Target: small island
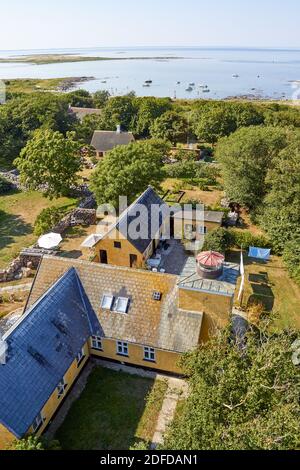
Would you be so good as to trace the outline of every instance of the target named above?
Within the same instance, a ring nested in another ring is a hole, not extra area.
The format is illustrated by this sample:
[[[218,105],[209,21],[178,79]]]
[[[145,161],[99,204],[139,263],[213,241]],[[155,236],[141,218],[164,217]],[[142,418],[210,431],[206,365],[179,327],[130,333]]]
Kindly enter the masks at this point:
[[[6,58],[0,58],[0,63],[23,63],[39,65],[44,65],[49,64],[75,62],[108,61],[115,60],[119,61],[130,60],[166,60],[183,59],[183,57],[176,57],[172,56],[166,57],[110,57],[88,56],[77,55],[67,54],[34,54],[32,55],[17,56],[13,56]]]

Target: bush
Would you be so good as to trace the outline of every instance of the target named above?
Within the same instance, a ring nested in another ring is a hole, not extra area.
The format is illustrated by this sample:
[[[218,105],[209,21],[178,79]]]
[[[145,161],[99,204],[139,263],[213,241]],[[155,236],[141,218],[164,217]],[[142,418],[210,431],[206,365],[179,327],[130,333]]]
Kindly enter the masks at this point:
[[[231,236],[232,246],[237,246],[235,247],[241,248],[241,247],[245,250],[249,249],[249,247],[253,246],[263,248],[270,248],[272,247],[271,243],[269,239],[263,236],[254,236],[251,232],[247,231],[241,231],[233,229],[229,230]]]
[[[11,448],[11,450],[16,450],[21,451],[28,450],[32,451],[35,450],[45,450],[42,443],[39,438],[38,438],[34,436],[30,436],[28,437],[14,442]]]
[[[172,178],[190,178],[195,179],[202,178],[206,178],[211,181],[211,184],[215,184],[217,176],[219,175],[218,169],[214,166],[210,165],[206,163],[197,163],[193,161],[183,161],[185,162],[180,162],[170,165],[166,165],[165,169],[167,177]]]
[[[9,181],[4,177],[0,175],[0,194],[4,194],[8,192],[12,189],[12,183]]]
[[[203,250],[206,251],[214,251],[222,253],[225,253],[232,245],[232,239],[231,234],[227,229],[223,228],[218,228],[218,229],[212,231],[212,232],[208,233],[205,239]]]
[[[64,216],[68,210],[65,208],[53,206],[48,208],[43,209],[36,219],[34,225],[34,231],[35,235],[40,236],[52,229]]]
[[[300,285],[300,237],[296,237],[296,238],[286,243],[283,253],[283,260],[292,278]]]

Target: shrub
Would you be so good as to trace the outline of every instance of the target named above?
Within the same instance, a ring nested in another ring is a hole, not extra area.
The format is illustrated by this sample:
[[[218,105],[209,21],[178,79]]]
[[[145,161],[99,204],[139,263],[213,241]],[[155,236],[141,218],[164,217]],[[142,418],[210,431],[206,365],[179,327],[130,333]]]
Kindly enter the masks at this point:
[[[262,248],[268,248],[272,247],[270,240],[262,235],[258,236],[254,235],[248,231],[243,231],[231,229],[229,231],[231,235],[232,245],[245,250],[249,249],[249,247],[254,246]]]
[[[296,282],[300,284],[300,238],[299,236],[286,243],[283,254],[283,260],[291,276]]]
[[[212,231],[212,232],[208,233],[205,239],[203,250],[206,251],[216,251],[221,253],[225,253],[232,245],[232,239],[231,234],[227,229],[223,228],[218,228],[218,229]]]
[[[28,437],[14,442],[11,448],[11,450],[16,450],[20,451],[29,450],[31,451],[36,450],[44,450],[43,444],[42,443],[39,438],[38,438],[34,436],[30,436]]]
[[[11,190],[12,188],[12,183],[9,181],[4,177],[0,175],[0,194],[4,194]]]
[[[170,165],[166,165],[165,169],[167,177],[172,178],[184,178],[189,179],[206,178],[210,180],[212,185],[216,183],[216,179],[219,174],[217,167],[204,163],[197,163],[193,161],[184,161],[180,162]]]
[[[34,233],[38,236],[42,235],[53,228],[63,217],[66,214],[67,210],[66,208],[52,206],[48,208],[43,209],[40,214],[36,218],[34,226]]]

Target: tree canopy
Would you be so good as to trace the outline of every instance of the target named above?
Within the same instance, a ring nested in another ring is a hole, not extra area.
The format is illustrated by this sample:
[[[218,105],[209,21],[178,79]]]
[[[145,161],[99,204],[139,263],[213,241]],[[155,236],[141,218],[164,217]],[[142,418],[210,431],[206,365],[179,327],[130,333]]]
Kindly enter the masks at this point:
[[[178,142],[186,142],[188,133],[188,125],[186,120],[184,116],[174,111],[167,111],[155,120],[151,126],[150,131],[152,137],[165,140],[175,144]]]
[[[127,196],[130,203],[150,185],[156,187],[164,178],[163,166],[162,162],[166,149],[166,145],[161,142],[148,140],[148,141],[137,142],[124,146],[120,146],[109,152],[105,156],[98,164],[91,178],[91,188],[96,197],[98,204],[111,203],[114,207],[118,207],[119,203],[119,195]]]
[[[272,127],[253,127],[241,128],[227,138],[221,139],[217,146],[216,157],[221,164],[223,178],[226,192],[229,199],[251,209],[256,208],[262,201],[267,191],[266,177],[268,169],[271,168],[274,159],[287,144],[287,135],[284,129]]]
[[[76,184],[76,175],[81,167],[81,161],[79,152],[80,146],[78,142],[74,140],[74,133],[67,133],[66,137],[58,131],[38,129],[21,152],[20,156],[14,161],[20,172],[21,180],[29,189],[39,189],[43,186],[45,190],[44,194],[50,198],[57,197],[68,194],[72,185]]]
[[[298,335],[290,331],[283,331],[271,334],[268,322],[262,322],[258,328],[250,328],[246,336],[246,350],[240,340],[233,343],[233,335],[229,329],[225,329],[208,343],[202,346],[195,352],[186,355],[183,361],[184,372],[189,376],[190,392],[170,428],[164,444],[164,449],[185,450],[284,450],[300,448],[299,416],[300,412],[299,389],[300,369],[292,362],[292,345]]]
[[[273,165],[269,170],[267,175],[266,182],[268,186],[268,192],[264,200],[260,221],[272,240],[274,246],[277,251],[282,252],[286,242],[300,236],[300,134],[292,134],[290,142],[273,160]]]

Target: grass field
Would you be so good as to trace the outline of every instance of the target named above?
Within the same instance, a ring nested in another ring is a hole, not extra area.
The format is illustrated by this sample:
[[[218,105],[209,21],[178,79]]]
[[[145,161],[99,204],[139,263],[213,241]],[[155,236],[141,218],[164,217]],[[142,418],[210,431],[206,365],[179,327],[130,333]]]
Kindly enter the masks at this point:
[[[0,269],[5,268],[9,262],[15,258],[24,247],[27,247],[35,243],[37,239],[33,232],[33,226],[36,218],[43,209],[52,206],[75,206],[77,200],[68,198],[62,198],[51,201],[43,196],[41,193],[32,191],[28,192],[19,192],[15,191],[8,194],[0,196]]]
[[[246,276],[245,289],[243,300],[244,307],[253,302],[257,302],[263,304],[267,312],[274,312],[280,314],[275,324],[279,327],[295,327],[300,330],[300,287],[291,280],[284,266],[281,258],[276,256],[272,256],[270,261],[264,262],[254,261],[245,254],[244,259]],[[234,251],[226,258],[234,262],[239,262],[240,258],[240,252]],[[239,290],[239,284],[236,293],[236,301]]]
[[[71,88],[77,83],[83,82],[88,79],[84,77],[66,77],[64,78],[38,79],[15,79],[5,80],[6,92],[11,93],[21,93],[44,92],[48,91],[53,92],[64,90],[67,90]]]
[[[63,450],[127,450],[137,440],[151,441],[153,436],[158,416],[167,387],[166,383],[160,380],[154,381],[150,379],[113,371],[99,367],[95,367],[91,374],[85,389],[80,397],[72,406],[63,424],[55,436],[60,442]]]
[[[192,200],[197,200],[207,206],[212,206],[219,205],[221,200],[223,196],[223,191],[213,188],[207,191],[203,191],[196,187],[185,189],[185,183],[182,179],[168,178],[162,183],[162,187],[163,191],[171,190],[177,186],[181,186],[182,190],[185,191],[185,195],[181,201],[181,202],[186,203]]]

